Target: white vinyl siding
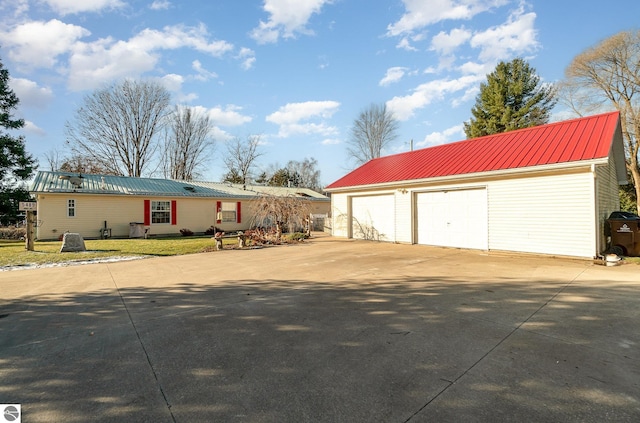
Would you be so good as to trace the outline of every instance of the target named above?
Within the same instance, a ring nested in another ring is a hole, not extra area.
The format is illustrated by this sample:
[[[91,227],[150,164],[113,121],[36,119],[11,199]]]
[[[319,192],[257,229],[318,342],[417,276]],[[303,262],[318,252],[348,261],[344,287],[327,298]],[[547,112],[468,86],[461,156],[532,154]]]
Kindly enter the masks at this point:
[[[500,180],[491,182],[489,186],[489,248],[495,250],[514,251],[558,255],[593,257],[595,253],[594,195],[593,176],[589,171],[580,173]]]
[[[144,222],[144,208],[142,198],[135,196],[88,195],[77,196],[75,201],[76,217],[72,219],[67,218],[68,194],[45,193],[37,195],[38,213],[37,240],[44,240],[56,239],[67,231],[81,234],[85,239],[98,238],[101,230],[107,221],[107,227],[111,228],[113,237],[129,237],[130,222]],[[178,225],[151,225],[150,235],[178,234],[180,229],[186,228],[196,232],[203,232],[216,223],[216,199],[188,198],[178,198]],[[243,223],[232,222],[225,225],[224,230],[229,232],[248,229],[251,219],[247,217],[242,219]],[[242,200],[242,209],[248,213],[252,210],[253,202],[249,200]],[[151,201],[172,201],[170,197]]]
[[[351,197],[352,237],[358,239],[362,239],[384,241],[395,241],[395,224],[396,220],[395,207],[395,199],[393,194],[386,194],[384,195],[356,196]]]
[[[348,225],[350,221],[348,215],[348,198],[347,194],[342,194],[334,193],[331,197],[331,207],[332,229],[332,235],[345,238],[349,237],[349,229]]]
[[[417,243],[429,245],[487,250],[488,246],[487,207],[487,199],[486,188],[462,189],[417,193],[416,202]]]
[[[395,224],[396,224],[395,231],[396,242],[407,243],[413,243],[412,232],[413,232],[412,223],[412,194],[406,190],[397,190],[395,194],[395,205],[396,215],[400,217],[396,219]]]
[[[602,254],[607,247],[607,241],[604,235],[604,228],[605,222],[611,213],[620,209],[619,185],[617,179],[617,175],[613,157],[609,156],[609,164],[596,167],[596,173],[597,215],[598,248]]]

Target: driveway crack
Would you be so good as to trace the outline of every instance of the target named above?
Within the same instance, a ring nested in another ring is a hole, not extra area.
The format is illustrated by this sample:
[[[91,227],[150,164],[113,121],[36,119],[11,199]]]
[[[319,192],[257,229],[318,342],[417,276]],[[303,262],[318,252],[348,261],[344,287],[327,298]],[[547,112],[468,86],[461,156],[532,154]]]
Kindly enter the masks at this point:
[[[158,388],[164,400],[173,422],[178,423],[171,409],[171,405],[161,384],[151,359],[138,330],[129,310],[126,302],[114,278],[108,265],[107,266],[108,271],[119,297],[120,298],[128,317],[143,351]]]

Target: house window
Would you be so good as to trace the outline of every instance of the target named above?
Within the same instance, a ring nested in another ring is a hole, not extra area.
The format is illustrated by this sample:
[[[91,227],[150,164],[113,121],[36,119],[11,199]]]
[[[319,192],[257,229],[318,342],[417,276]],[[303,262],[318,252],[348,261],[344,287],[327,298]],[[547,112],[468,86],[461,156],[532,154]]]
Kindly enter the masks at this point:
[[[151,201],[151,223],[158,224],[167,223],[167,224],[171,223],[171,201]]]
[[[236,202],[222,202],[221,209],[221,218],[222,222],[236,222]]]
[[[73,199],[68,199],[67,204],[67,216],[70,217],[75,217],[76,215],[76,209],[75,200]]]

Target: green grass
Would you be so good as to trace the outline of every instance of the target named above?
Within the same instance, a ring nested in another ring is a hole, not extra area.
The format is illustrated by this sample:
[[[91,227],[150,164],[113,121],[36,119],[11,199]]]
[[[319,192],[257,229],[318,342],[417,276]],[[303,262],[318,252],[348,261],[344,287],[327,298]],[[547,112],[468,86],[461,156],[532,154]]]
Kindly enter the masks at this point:
[[[26,251],[25,241],[0,241],[0,267],[36,264],[45,264],[124,256],[165,256],[189,254],[212,250],[215,242],[209,237],[174,237],[172,238],[127,239],[85,240],[86,252],[70,252],[60,253],[61,241],[34,242],[34,251]],[[236,238],[223,239],[224,246],[237,244]]]

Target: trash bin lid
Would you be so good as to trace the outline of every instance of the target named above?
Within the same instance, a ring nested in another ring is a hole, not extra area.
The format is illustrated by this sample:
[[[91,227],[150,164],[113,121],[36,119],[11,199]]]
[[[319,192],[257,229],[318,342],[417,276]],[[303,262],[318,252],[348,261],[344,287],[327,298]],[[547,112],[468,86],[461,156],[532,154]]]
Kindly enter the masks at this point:
[[[633,220],[640,220],[640,216],[630,212],[620,211],[613,211],[609,217],[609,219]]]

